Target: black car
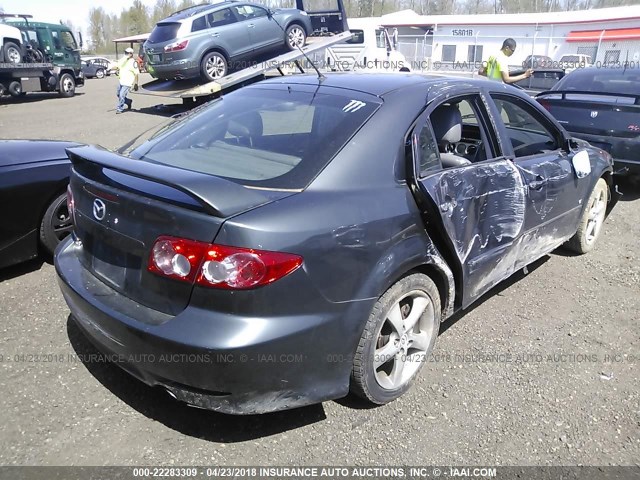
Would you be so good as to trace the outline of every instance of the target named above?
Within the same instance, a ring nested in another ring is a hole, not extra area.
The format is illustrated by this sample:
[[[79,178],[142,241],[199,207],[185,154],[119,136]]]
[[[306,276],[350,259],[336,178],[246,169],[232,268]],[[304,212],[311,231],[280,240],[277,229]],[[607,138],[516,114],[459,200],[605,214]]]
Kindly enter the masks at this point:
[[[90,58],[82,59],[81,66],[82,64],[82,71],[86,79],[87,78],[96,78],[101,79],[111,74],[110,66],[111,62],[107,59],[102,57],[96,57],[94,58]]]
[[[203,408],[246,414],[291,408],[345,396],[350,391],[376,404],[384,404],[404,394],[434,347],[441,321],[469,306],[499,282],[562,244],[581,254],[593,249],[604,221],[612,170],[610,155],[570,137],[540,105],[518,89],[497,82],[435,76],[387,74],[331,74],[324,77],[304,76],[269,80],[236,91],[180,119],[125,156],[89,146],[67,149],[73,164],[70,188],[75,234],[57,248],[55,262],[61,290],[79,327],[117,364],[147,384],[162,386],[178,399]]]
[[[71,164],[64,149],[79,144],[67,142],[10,140],[0,142],[0,202],[6,206],[3,222],[0,227],[0,268],[35,258],[41,250],[51,254],[61,239],[68,235],[73,228],[66,201],[66,194]]]
[[[640,68],[626,68],[622,65],[617,68],[582,68],[573,71],[557,83],[550,91],[539,94],[537,99],[564,127],[576,137],[581,138],[611,154],[614,159],[617,174],[640,174]]]

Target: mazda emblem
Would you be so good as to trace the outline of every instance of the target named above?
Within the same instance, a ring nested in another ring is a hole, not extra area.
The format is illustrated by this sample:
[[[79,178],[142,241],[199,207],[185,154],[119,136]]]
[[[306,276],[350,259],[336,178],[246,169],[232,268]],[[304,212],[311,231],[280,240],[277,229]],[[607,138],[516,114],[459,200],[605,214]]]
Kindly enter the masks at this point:
[[[99,221],[103,220],[105,218],[106,212],[106,207],[105,203],[101,200],[99,199],[95,199],[93,203],[93,216]]]

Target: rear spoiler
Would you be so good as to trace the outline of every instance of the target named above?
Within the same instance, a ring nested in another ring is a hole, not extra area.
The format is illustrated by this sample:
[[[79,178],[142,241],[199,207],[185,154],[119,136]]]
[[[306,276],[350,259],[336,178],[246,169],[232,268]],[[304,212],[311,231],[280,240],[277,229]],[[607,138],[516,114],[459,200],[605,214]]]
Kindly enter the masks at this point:
[[[266,192],[250,189],[225,179],[211,175],[141,160],[136,160],[113,153],[101,147],[89,146],[82,146],[65,149],[72,163],[74,170],[86,168],[100,170],[107,169],[123,173],[162,184],[184,193],[197,201],[207,213],[223,219],[269,202],[271,200]]]
[[[562,100],[566,99],[566,95],[571,94],[585,95],[596,96],[603,96],[631,98],[635,99],[634,105],[640,105],[640,95],[623,93],[612,93],[598,92],[579,90],[549,90],[540,93],[536,95],[536,99],[537,98],[548,95],[561,95]]]

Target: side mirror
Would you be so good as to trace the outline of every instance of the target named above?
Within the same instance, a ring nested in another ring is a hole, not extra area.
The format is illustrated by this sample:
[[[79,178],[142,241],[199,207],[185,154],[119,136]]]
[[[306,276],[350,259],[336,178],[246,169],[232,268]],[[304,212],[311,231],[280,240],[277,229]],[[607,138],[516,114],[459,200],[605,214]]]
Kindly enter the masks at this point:
[[[275,12],[271,9],[267,9],[267,16],[270,20],[273,17],[274,13]]]
[[[591,165],[589,155],[586,150],[582,150],[574,154],[572,162],[575,172],[577,178],[583,178],[587,176],[591,173]]]
[[[78,31],[79,39],[79,44],[81,50],[83,47],[83,41],[82,32],[80,31]]]

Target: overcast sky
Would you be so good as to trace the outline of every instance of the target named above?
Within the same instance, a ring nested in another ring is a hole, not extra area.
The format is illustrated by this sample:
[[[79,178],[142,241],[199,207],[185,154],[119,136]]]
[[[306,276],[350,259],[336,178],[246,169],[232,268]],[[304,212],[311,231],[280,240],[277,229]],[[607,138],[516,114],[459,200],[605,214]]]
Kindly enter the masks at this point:
[[[34,20],[57,23],[61,20],[70,20],[78,28],[82,28],[85,35],[88,25],[88,13],[91,8],[101,6],[108,13],[115,13],[119,14],[124,8],[128,8],[132,5],[132,0],[28,0],[0,0],[0,5],[6,13],[30,14],[34,16]],[[142,0],[147,6],[151,6],[155,4],[155,0]]]

